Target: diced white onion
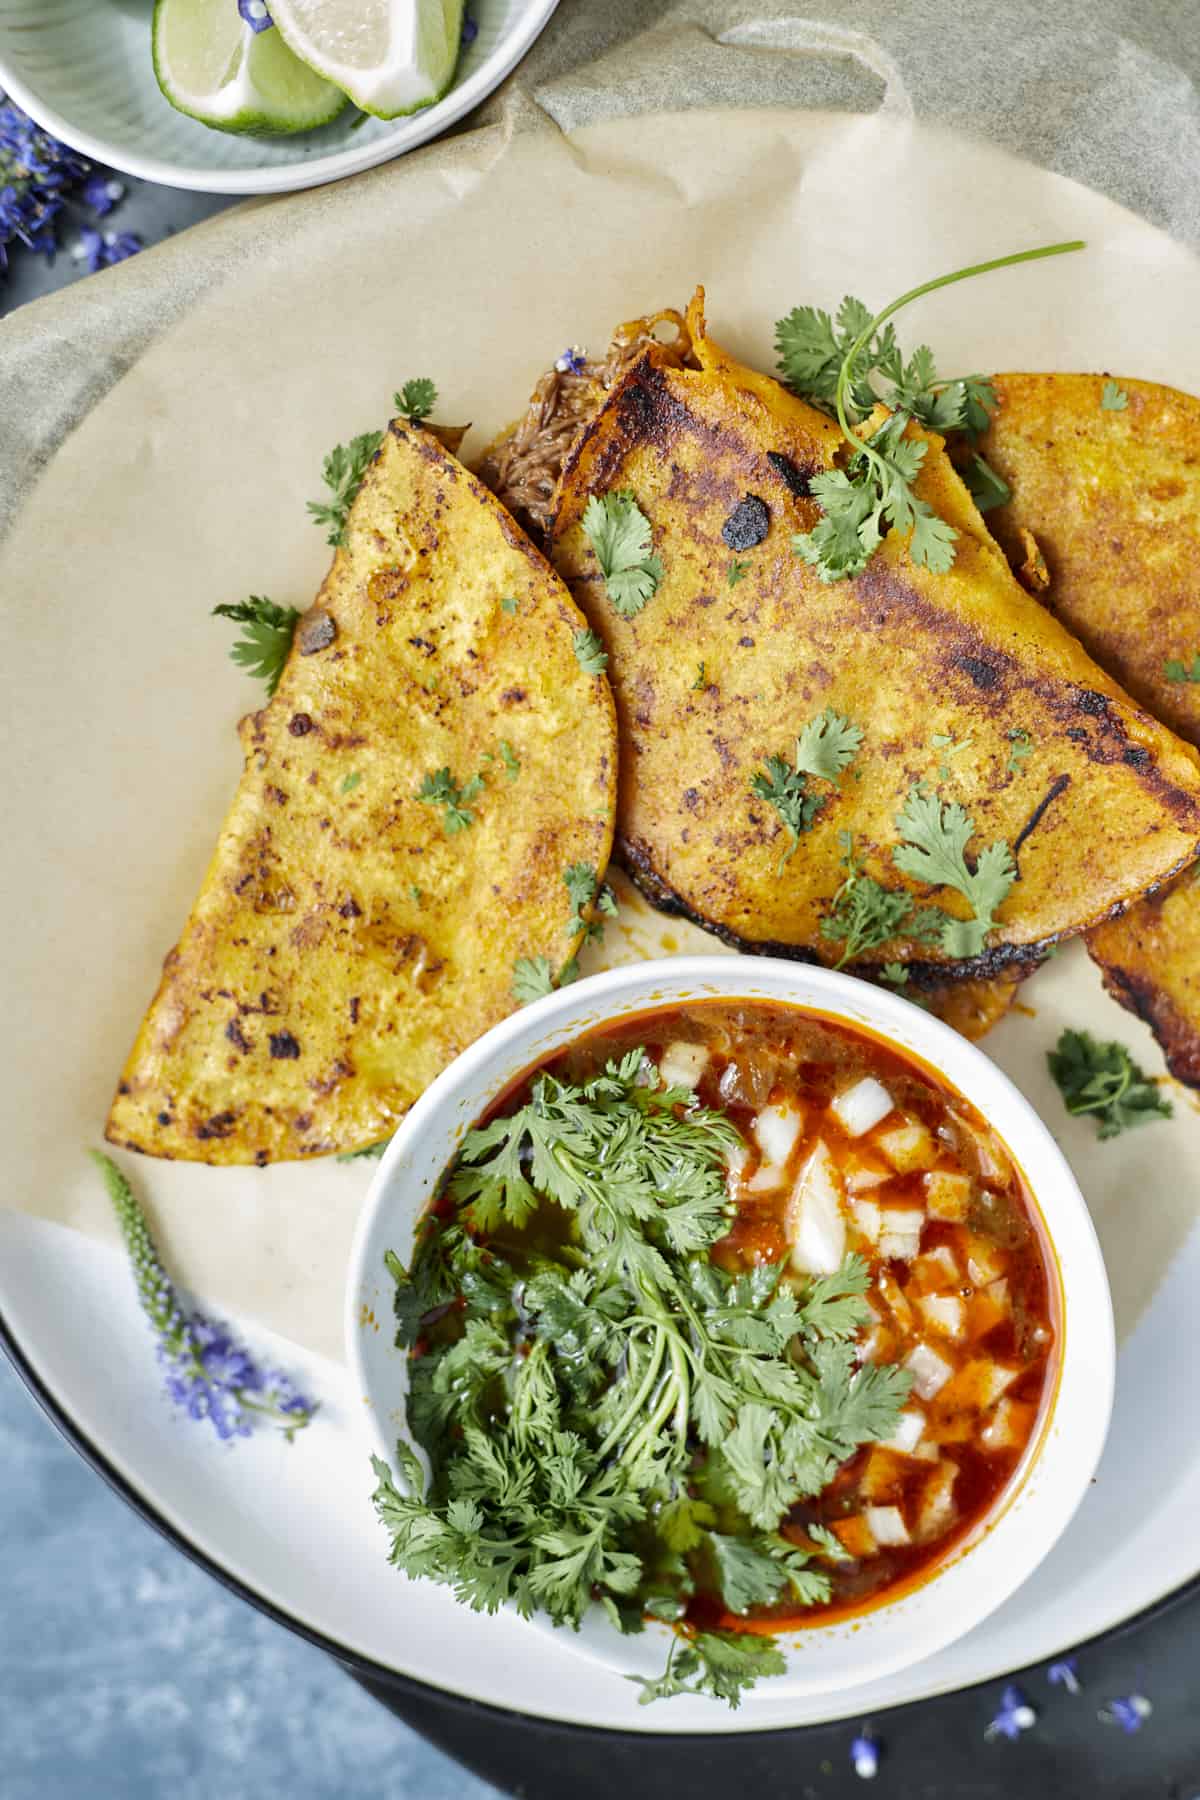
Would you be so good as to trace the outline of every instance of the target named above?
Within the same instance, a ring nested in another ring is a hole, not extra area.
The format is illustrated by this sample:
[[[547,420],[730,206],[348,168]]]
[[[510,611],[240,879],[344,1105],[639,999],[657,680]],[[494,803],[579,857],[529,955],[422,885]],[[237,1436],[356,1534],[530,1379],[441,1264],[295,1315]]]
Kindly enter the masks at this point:
[[[873,1077],[864,1077],[836,1097],[831,1104],[831,1110],[847,1136],[854,1138],[861,1136],[878,1124],[894,1109],[894,1100],[883,1084]]]
[[[948,1460],[940,1460],[932,1470],[924,1488],[915,1519],[915,1533],[919,1541],[928,1541],[944,1533],[954,1521],[957,1515],[953,1492],[958,1473],[957,1465]]]
[[[913,1326],[914,1318],[912,1308],[904,1292],[890,1270],[884,1269],[879,1272],[877,1283],[879,1292],[901,1329],[906,1330]]]
[[[748,1163],[750,1154],[746,1146],[739,1142],[730,1147],[726,1155],[726,1165],[727,1177],[731,1183],[736,1183]]]
[[[858,1230],[870,1243],[876,1243],[880,1233],[880,1208],[876,1202],[854,1199],[850,1203],[851,1219]]]
[[[961,1297],[944,1295],[923,1295],[918,1298],[916,1303],[929,1327],[940,1334],[953,1339],[961,1339],[965,1331],[966,1313],[965,1304]]]
[[[1001,1278],[988,1283],[985,1290],[988,1297],[1002,1310],[1006,1312],[1009,1310],[1009,1281],[1005,1278]]]
[[[883,1232],[879,1239],[879,1251],[882,1256],[889,1259],[911,1260],[918,1254],[920,1243],[919,1233],[910,1235],[892,1232]]]
[[[795,1106],[781,1105],[768,1105],[758,1113],[753,1123],[752,1130],[765,1159],[771,1163],[782,1165],[786,1163],[800,1135],[803,1125],[803,1115]]]
[[[995,1245],[985,1238],[974,1237],[969,1240],[967,1267],[971,1282],[978,1287],[985,1286],[1005,1273],[1005,1268]]]
[[[878,1544],[885,1547],[908,1545],[912,1541],[899,1508],[891,1507],[866,1507],[863,1514],[864,1520]]]
[[[684,1041],[676,1041],[668,1045],[659,1062],[659,1073],[666,1086],[696,1087],[710,1059],[710,1054],[707,1048],[701,1045]]]
[[[917,1343],[904,1361],[904,1365],[913,1375],[913,1390],[921,1399],[929,1400],[935,1397],[953,1374],[953,1365],[928,1344],[922,1341]]]
[[[926,1215],[920,1207],[908,1205],[898,1205],[881,1202],[881,1229],[899,1234],[920,1236],[926,1221]]]
[[[804,1164],[787,1206],[785,1228],[791,1247],[791,1264],[798,1272],[818,1275],[835,1273],[841,1266],[846,1250],[846,1228],[836,1167],[825,1143],[818,1142]]]
[[[742,1184],[744,1192],[769,1192],[782,1187],[786,1179],[784,1169],[769,1163],[763,1163],[748,1180]]]
[[[889,1180],[892,1172],[886,1169],[872,1167],[865,1164],[852,1164],[845,1171],[845,1184],[848,1190],[853,1193],[866,1192],[879,1187]]]
[[[915,1120],[906,1120],[877,1133],[873,1141],[898,1173],[907,1173],[931,1167],[938,1153],[931,1134],[923,1124]]]
[[[1026,1409],[1005,1396],[999,1402],[992,1416],[981,1432],[981,1441],[986,1450],[997,1451],[1018,1448],[1024,1442],[1026,1434],[1025,1424],[1028,1414]]]
[[[889,1437],[880,1441],[883,1447],[894,1450],[906,1455],[911,1455],[919,1444],[926,1428],[926,1417],[920,1409],[906,1409],[900,1413],[893,1431]]]
[[[959,1288],[962,1284],[962,1273],[957,1260],[947,1245],[941,1245],[922,1255],[914,1261],[913,1276],[926,1291],[938,1291]]]
[[[961,1222],[966,1220],[971,1192],[971,1181],[966,1175],[947,1171],[932,1171],[923,1178],[929,1215],[936,1219],[952,1222]]]

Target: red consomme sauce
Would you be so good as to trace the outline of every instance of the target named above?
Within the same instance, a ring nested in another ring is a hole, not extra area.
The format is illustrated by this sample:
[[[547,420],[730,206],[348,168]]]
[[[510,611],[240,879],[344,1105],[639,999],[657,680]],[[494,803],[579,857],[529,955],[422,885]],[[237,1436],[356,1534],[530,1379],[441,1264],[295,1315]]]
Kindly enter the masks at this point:
[[[803,1546],[809,1525],[821,1523],[841,1541],[848,1560],[832,1567],[832,1597],[824,1607],[760,1607],[747,1617],[729,1615],[715,1598],[698,1596],[688,1614],[695,1626],[772,1631],[832,1622],[861,1613],[921,1584],[984,1526],[1046,1421],[1057,1378],[1060,1302],[1053,1253],[1033,1197],[1011,1154],[974,1108],[937,1071],[885,1040],[822,1014],[783,1003],[730,1000],[686,1003],[638,1015],[591,1032],[517,1080],[489,1111],[488,1118],[513,1109],[543,1068],[578,1083],[633,1046],[643,1046],[667,1080],[690,1087],[704,1105],[723,1111],[737,1126],[747,1147],[728,1172],[737,1217],[712,1256],[730,1271],[787,1259],[787,1277],[802,1283],[834,1269],[853,1250],[869,1264],[871,1322],[857,1345],[860,1361],[899,1362],[913,1374],[913,1389],[891,1439],[856,1452],[820,1495],[793,1508],[781,1530]]]

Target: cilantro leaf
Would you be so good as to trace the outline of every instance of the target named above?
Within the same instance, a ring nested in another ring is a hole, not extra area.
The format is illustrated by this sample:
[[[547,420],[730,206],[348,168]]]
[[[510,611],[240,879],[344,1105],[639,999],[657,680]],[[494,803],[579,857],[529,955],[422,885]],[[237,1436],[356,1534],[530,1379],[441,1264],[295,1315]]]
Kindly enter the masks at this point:
[[[552,968],[548,958],[540,956],[535,958],[523,957],[517,958],[514,967],[512,983],[513,995],[522,1005],[554,991],[556,985]]]
[[[727,585],[731,588],[736,586],[747,574],[750,566],[749,559],[739,559],[735,557],[729,563],[727,573]]]
[[[976,826],[957,802],[946,803],[913,785],[896,823],[903,842],[892,854],[897,867],[912,878],[932,886],[947,886],[963,895],[972,909],[972,919],[963,921],[945,915],[939,934],[944,951],[955,959],[978,956],[996,922],[994,915],[1009,893],[1017,874],[1009,844],[999,839],[979,853],[973,870],[964,855]]]
[[[572,906],[572,915],[566,927],[567,935],[574,937],[582,933],[585,942],[602,941],[604,933],[604,917],[616,916],[617,904],[611,889],[601,882],[596,870],[591,864],[577,863],[564,870],[563,878]]]
[[[370,463],[382,444],[384,431],[374,431],[355,436],[347,446],[339,444],[326,456],[322,468],[322,478],[332,497],[326,502],[307,502],[307,509],[315,523],[329,526],[327,542],[335,547],[343,545],[348,514]]]
[[[825,514],[812,531],[795,536],[792,548],[828,582],[861,572],[888,527],[911,534],[909,552],[914,563],[944,573],[953,563],[957,533],[913,490],[925,453],[924,443],[904,437],[910,418],[940,434],[959,430],[977,436],[986,426],[996,398],[990,379],[976,375],[947,381],[938,378],[931,351],[923,345],[906,362],[896,342],[891,315],[924,294],[998,268],[1084,247],[1074,242],[998,258],[935,278],[909,291],[874,316],[860,300],[846,296],[834,322],[824,310],[799,307],[775,325],[779,371],[792,389],[837,418],[851,453],[846,468],[815,477],[810,490]],[[990,504],[999,504],[1000,479],[978,457],[969,474]],[[882,399],[892,414],[867,440],[856,430]]]
[[[506,778],[511,781],[517,780],[520,774],[521,764],[510,742],[506,740],[501,740],[499,754],[505,770]]]
[[[594,631],[585,628],[574,632],[573,646],[577,660],[585,673],[593,675],[603,674],[607,668],[608,656],[598,635]]]
[[[860,727],[828,708],[804,726],[796,741],[794,767],[775,754],[765,758],[765,773],[757,772],[750,778],[750,793],[774,807],[789,835],[776,870],[778,876],[797,849],[801,835],[807,832],[829,796],[809,791],[809,777],[834,782],[856,756],[864,735]]]
[[[1100,1043],[1088,1031],[1063,1030],[1054,1049],[1046,1054],[1050,1072],[1061,1093],[1067,1112],[1073,1115],[1092,1114],[1096,1119],[1099,1139],[1108,1139],[1127,1129],[1173,1115],[1172,1105],[1133,1059],[1128,1050],[1116,1041]]]
[[[254,677],[263,681],[269,698],[275,693],[290,651],[300,612],[292,607],[280,607],[264,596],[252,596],[245,602],[216,605],[212,615],[232,619],[245,627],[229,651],[232,660]]]
[[[1110,379],[1105,382],[1101,397],[1101,407],[1105,410],[1118,411],[1125,410],[1128,405],[1128,396],[1115,380]]]
[[[454,835],[470,827],[475,817],[468,804],[484,790],[484,778],[477,773],[460,786],[453,778],[448,766],[426,774],[415,796],[422,804],[442,806],[444,829],[448,835]]]
[[[412,425],[419,424],[433,413],[438,401],[438,391],[434,382],[426,377],[408,380],[392,399],[397,413],[406,417]]]
[[[1030,733],[1023,728],[1013,727],[1006,734],[1010,747],[1005,772],[1011,775],[1019,773],[1024,760],[1029,756],[1033,747],[1033,740]]]
[[[964,481],[973,498],[980,513],[1008,504],[1012,498],[1012,491],[1009,485],[980,454],[975,453],[962,473]]]
[[[736,1710],[742,1694],[762,1677],[785,1674],[787,1665],[775,1642],[770,1637],[734,1632],[708,1632],[673,1639],[664,1675],[653,1680],[638,1676],[625,1677],[640,1686],[639,1704],[646,1704],[683,1693],[705,1694],[724,1700]]]
[[[589,497],[582,518],[582,527],[596,555],[609,597],[616,611],[623,617],[632,617],[642,610],[661,582],[663,571],[660,559],[651,553],[651,526],[630,491],[620,490]]]
[[[1181,659],[1168,659],[1164,664],[1164,675],[1166,680],[1174,684],[1187,683],[1200,684],[1200,652],[1195,652],[1190,665]],[[236,658],[236,648],[234,653]]]

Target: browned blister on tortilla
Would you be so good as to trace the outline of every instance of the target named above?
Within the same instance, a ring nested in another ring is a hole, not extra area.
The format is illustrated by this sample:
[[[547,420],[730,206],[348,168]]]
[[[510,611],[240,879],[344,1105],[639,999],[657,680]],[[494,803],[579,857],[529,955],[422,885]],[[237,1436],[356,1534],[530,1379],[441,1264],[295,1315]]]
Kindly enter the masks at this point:
[[[622,741],[617,832],[625,861],[649,895],[741,945],[833,961],[839,950],[820,930],[843,878],[847,833],[865,873],[968,917],[966,902],[947,889],[922,890],[895,869],[896,817],[917,782],[962,805],[976,826],[969,853],[1002,838],[1015,850],[1020,871],[983,956],[953,965],[960,976],[991,974],[1105,918],[1191,861],[1200,840],[1200,759],[1105,676],[1070,633],[1017,584],[939,441],[931,436],[917,490],[958,533],[953,569],[942,575],[914,565],[902,536],[891,533],[859,577],[827,584],[792,551],[793,534],[811,529],[819,516],[806,484],[842,454],[838,427],[768,378],[739,366],[708,339],[695,302],[689,320],[698,370],[666,366],[652,347],[614,389],[567,459],[552,536],[552,555],[607,648]],[[778,814],[750,791],[768,756],[790,757],[802,726],[828,707],[862,727],[863,747],[783,866],[788,837]],[[631,619],[615,611],[581,519],[589,496],[628,489],[649,521],[663,576],[651,600]],[[767,534],[750,548],[731,549],[727,526],[748,495],[767,509]],[[938,961],[939,952],[889,944],[874,955]]]
[[[1114,385],[1127,404],[1105,408],[1101,400],[1110,378],[1102,375],[1017,373],[994,378],[999,406],[980,449],[1013,489],[1011,504],[988,513],[988,520],[1008,554],[1016,558],[1030,533],[1038,540],[1050,576],[1046,601],[1111,675],[1187,740],[1200,745],[1200,684],[1168,676],[1191,670],[1200,645],[1200,400],[1173,389],[1122,377]],[[1152,1026],[1175,1076],[1200,1087],[1200,886],[1188,875],[1169,894],[1144,902],[1089,935],[1088,946],[1113,996]]]
[[[427,432],[394,422],[351,510],[346,537],[314,606],[301,621],[275,697],[240,726],[246,767],[202,888],[127,1061],[107,1125],[112,1142],[155,1155],[223,1164],[272,1161],[361,1148],[384,1138],[449,1059],[511,1010],[514,959],[544,956],[557,971],[573,949],[565,868],[583,862],[602,872],[611,849],[616,736],[608,684],[580,668],[573,637],[584,623],[561,582],[488,491]],[[444,809],[416,797],[425,777],[445,768],[459,788],[480,774],[483,788],[463,804],[472,822],[449,833]]]

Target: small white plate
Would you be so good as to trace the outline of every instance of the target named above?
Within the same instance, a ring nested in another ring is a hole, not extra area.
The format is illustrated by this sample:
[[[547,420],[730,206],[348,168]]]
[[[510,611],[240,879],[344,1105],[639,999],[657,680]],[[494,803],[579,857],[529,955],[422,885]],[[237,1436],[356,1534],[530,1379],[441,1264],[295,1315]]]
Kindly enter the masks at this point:
[[[213,130],[174,110],[158,89],[151,58],[151,7],[114,0],[0,0],[0,87],[48,132],[87,156],[136,177],[179,188],[240,195],[298,190],[356,174],[430,140],[478,106],[514,68],[549,22],[558,0],[473,0],[469,10],[479,29],[474,41],[463,47],[453,85],[442,100],[412,115],[389,121],[362,115],[351,105],[328,127],[284,138],[248,137]]]

